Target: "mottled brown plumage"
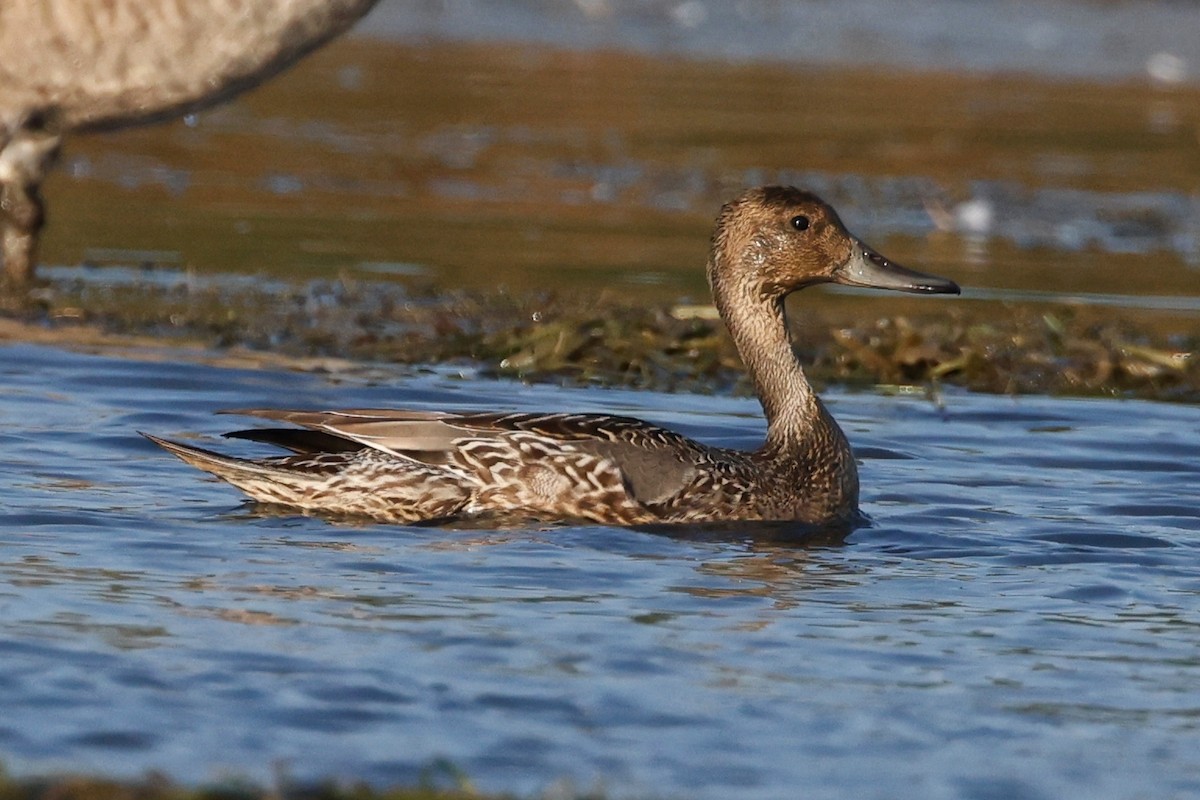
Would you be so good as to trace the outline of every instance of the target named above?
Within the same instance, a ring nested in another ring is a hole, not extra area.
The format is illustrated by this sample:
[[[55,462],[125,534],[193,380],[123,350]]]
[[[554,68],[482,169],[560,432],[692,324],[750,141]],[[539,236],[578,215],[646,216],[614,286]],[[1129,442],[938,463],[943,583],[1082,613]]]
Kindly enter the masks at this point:
[[[796,520],[813,524],[847,520],[856,513],[859,487],[855,463],[847,440],[808,383],[792,351],[785,322],[784,297],[814,283],[831,282],[926,293],[958,293],[955,283],[903,269],[876,254],[848,233],[834,211],[814,195],[793,188],[767,187],[749,191],[722,208],[713,237],[707,271],[714,298],[754,383],[768,422],[764,446],[751,452],[710,447],[635,418],[591,414],[449,413],[366,409],[322,412],[253,409],[234,412],[297,426],[239,431],[229,435],[284,447],[294,454],[248,461],[150,436],[180,458],[238,487],[257,500],[311,510],[363,515],[386,521],[411,522],[481,514],[579,520],[621,525],[732,520]]]

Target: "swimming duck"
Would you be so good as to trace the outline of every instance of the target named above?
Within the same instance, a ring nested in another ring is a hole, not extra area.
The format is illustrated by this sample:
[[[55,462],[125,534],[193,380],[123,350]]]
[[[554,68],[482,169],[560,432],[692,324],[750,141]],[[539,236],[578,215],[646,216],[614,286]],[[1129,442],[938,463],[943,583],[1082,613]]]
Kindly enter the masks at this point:
[[[40,186],[58,153],[63,135],[78,130],[108,130],[181,116],[221,101],[259,84],[350,27],[374,6],[375,0],[64,0],[3,0],[0,4],[0,51],[3,55],[0,85],[0,247],[8,283],[26,284],[34,277],[37,243],[45,215]]]
[[[744,520],[791,520],[819,524],[849,521],[857,514],[859,483],[855,461],[846,437],[813,390],[793,352],[786,325],[784,298],[793,291],[826,282],[920,293],[958,294],[955,282],[901,268],[848,233],[835,211],[814,194],[791,187],[770,186],[749,190],[722,208],[712,238],[706,272],[717,308],[752,379],[767,421],[766,442],[754,452],[711,447],[639,419],[598,414],[409,411],[371,409],[322,412],[258,409],[228,412],[298,425],[238,431],[226,435],[281,446],[294,454],[258,459],[233,458],[190,445],[149,437],[184,461],[236,486],[256,500],[305,510],[361,515],[384,521],[408,523],[483,514],[581,520],[617,525]]]

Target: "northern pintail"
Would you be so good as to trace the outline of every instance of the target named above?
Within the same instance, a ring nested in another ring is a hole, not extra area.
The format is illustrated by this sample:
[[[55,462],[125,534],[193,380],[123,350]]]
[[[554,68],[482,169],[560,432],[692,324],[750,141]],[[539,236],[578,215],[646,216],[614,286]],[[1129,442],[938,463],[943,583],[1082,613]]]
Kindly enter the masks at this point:
[[[369,409],[320,412],[260,409],[229,412],[297,425],[239,431],[226,435],[281,446],[295,454],[251,460],[230,457],[197,447],[149,437],[185,461],[232,484],[256,500],[305,510],[361,515],[392,522],[433,521],[478,514],[581,520],[620,525],[738,520],[794,520],[816,524],[851,520],[857,513],[860,480],[847,438],[814,392],[792,350],[785,317],[785,296],[803,287],[827,282],[919,293],[958,294],[955,282],[905,269],[875,252],[848,232],[833,209],[815,195],[792,187],[751,189],[722,208],[712,237],[707,272],[715,303],[754,384],[767,421],[766,442],[754,452],[711,447],[639,419],[599,414],[410,411]]]

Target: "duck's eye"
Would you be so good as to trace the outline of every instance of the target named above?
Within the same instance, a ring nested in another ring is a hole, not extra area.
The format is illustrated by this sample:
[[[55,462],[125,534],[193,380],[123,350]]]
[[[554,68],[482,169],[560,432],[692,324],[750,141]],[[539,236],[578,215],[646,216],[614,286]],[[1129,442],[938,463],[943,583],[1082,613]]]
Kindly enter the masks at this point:
[[[809,228],[810,224],[810,221],[808,217],[803,215],[794,216],[790,221],[791,227],[798,231],[803,231]]]

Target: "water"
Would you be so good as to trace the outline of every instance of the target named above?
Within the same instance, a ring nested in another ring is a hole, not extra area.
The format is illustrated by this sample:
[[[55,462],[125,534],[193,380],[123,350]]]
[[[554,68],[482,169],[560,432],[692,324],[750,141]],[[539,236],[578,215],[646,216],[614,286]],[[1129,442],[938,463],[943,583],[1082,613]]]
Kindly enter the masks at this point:
[[[903,395],[827,393],[862,460],[863,507],[875,522],[842,541],[788,541],[777,531],[745,527],[675,536],[594,526],[497,531],[344,524],[260,513],[134,433],[218,435],[241,421],[210,414],[222,407],[450,406],[612,411],[642,416],[727,445],[753,446],[762,430],[753,400],[481,382],[467,370],[242,371],[165,351],[102,357],[22,345],[0,346],[0,760],[15,774],[60,770],[133,777],[153,768],[185,781],[276,775],[412,783],[447,760],[483,789],[534,794],[561,781],[623,797],[1162,798],[1200,795],[1200,558],[1200,412],[1195,407],[1109,400]],[[385,1],[357,30],[250,95],[171,125],[70,140],[46,192],[51,208],[43,251],[47,280],[269,287],[298,278],[379,280],[555,293],[634,292],[651,302],[707,299],[700,267],[715,210],[745,184],[802,183],[833,201],[852,229],[899,261],[960,281],[974,321],[1006,319],[1012,306],[1097,306],[1137,330],[1169,330],[1185,343],[1197,328],[1200,207],[1196,193],[1197,9],[1181,3],[1044,3],[1015,16],[1008,4],[733,3],[602,0],[424,3]],[[938,310],[846,292],[825,294],[821,308],[846,321]]]
[[[420,0],[385,0],[358,28],[358,33],[395,39],[437,38],[537,42],[584,49],[617,48],[709,59],[802,61],[862,67],[1010,72],[1116,80],[1145,77],[1168,84],[1196,80],[1200,46],[1190,32],[1198,23],[1197,9],[1187,4],[1137,0],[1094,4],[1072,0],[1051,0],[1022,8],[1018,15],[1002,4],[939,0],[916,2],[853,0],[837,3],[765,0],[576,0],[467,0],[433,4]]]
[[[701,268],[711,224],[720,205],[748,185],[777,182],[806,186],[832,202],[853,231],[898,261],[1022,302],[1032,290],[1124,296],[1127,308],[1152,312],[1163,298],[1194,298],[1200,239],[1195,113],[1200,86],[1190,75],[1200,11],[1179,3],[1049,3],[1015,17],[1004,6],[943,0],[929,9],[869,13],[870,0],[853,4],[588,2],[418,3],[385,1],[352,36],[335,42],[257,91],[184,122],[72,139],[46,192],[51,211],[42,254],[48,265],[155,263],[201,273],[393,280],[435,285],[588,291],[612,288],[666,297],[706,297]],[[1184,59],[1184,80],[1156,83],[1138,67],[1158,52]],[[1019,28],[1039,32],[1051,46],[1036,60]],[[755,43],[766,49],[729,53],[712,42]],[[704,24],[681,24],[697,8],[707,9]],[[1196,326],[1194,309],[1170,312]]]
[[[830,404],[862,458],[863,506],[875,523],[837,542],[807,546],[747,527],[682,537],[597,526],[497,531],[344,524],[261,513],[136,435],[135,431],[216,434],[239,422],[210,412],[244,405],[474,407],[606,410],[637,414],[728,444],[752,446],[762,430],[750,399],[506,385],[442,371],[323,374],[242,370],[166,359],[101,357],[17,344],[0,348],[2,536],[0,551],[0,753],[18,774],[59,768],[133,776],[155,768],[187,781],[235,775],[270,781],[279,765],[292,776],[412,782],[446,758],[483,789],[534,793],[562,781],[625,796],[716,798],[841,797],[1185,797],[1200,792],[1200,603],[1200,413],[1190,407],[1140,402],[946,395],[940,407],[922,396],[831,393]]]

